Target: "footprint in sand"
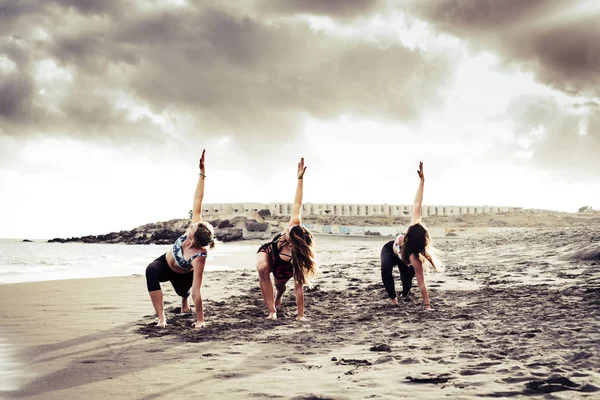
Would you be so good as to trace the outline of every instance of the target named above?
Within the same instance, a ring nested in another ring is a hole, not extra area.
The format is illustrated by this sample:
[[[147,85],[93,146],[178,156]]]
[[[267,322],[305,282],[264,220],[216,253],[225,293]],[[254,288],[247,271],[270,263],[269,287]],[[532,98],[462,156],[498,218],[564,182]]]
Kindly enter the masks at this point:
[[[391,346],[390,346],[386,344],[381,344],[373,346],[368,350],[372,351],[379,352],[390,352],[392,351]]]
[[[367,360],[353,359],[345,359],[343,358],[336,362],[336,365],[343,365],[364,366],[369,366],[373,364]]]
[[[434,384],[447,383],[450,379],[454,379],[453,378],[441,375],[440,376],[434,377],[425,377],[421,378],[408,376],[406,378],[409,382],[413,383],[426,384]]]
[[[544,380],[527,382],[526,386],[525,393],[549,393],[567,390],[583,392],[587,392],[587,393],[600,391],[600,388],[594,386],[589,384],[581,385],[575,383],[566,377],[559,376],[555,376]]]

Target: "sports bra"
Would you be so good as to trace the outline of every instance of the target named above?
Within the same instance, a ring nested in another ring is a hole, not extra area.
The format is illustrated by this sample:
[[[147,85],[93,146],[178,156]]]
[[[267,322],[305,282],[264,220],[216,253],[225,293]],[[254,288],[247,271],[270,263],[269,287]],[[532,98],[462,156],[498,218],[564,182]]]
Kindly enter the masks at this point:
[[[198,257],[207,257],[207,252],[198,253],[192,256],[189,260],[185,260],[183,256],[182,243],[187,239],[187,235],[182,235],[177,239],[173,245],[173,253],[175,261],[178,267],[187,270],[193,270],[192,261]]]
[[[401,236],[403,239],[403,236],[405,235],[401,234],[394,240],[393,246],[395,249],[397,253],[400,260],[404,261],[402,257],[402,253],[400,243],[401,239],[402,241]]]
[[[278,239],[282,236],[282,232],[274,238],[271,244],[272,245],[272,249],[274,256],[278,262],[285,264],[291,264],[291,260],[287,261],[284,261],[280,256],[280,250],[278,247]],[[289,254],[285,254],[283,255],[289,256]]]

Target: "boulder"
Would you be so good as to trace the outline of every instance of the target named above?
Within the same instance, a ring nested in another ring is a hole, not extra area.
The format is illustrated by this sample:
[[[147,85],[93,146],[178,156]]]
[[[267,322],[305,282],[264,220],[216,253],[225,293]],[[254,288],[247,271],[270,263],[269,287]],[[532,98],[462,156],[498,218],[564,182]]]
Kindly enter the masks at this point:
[[[218,240],[224,242],[228,242],[243,239],[243,229],[237,228],[228,228],[224,229],[215,229],[215,235]]]

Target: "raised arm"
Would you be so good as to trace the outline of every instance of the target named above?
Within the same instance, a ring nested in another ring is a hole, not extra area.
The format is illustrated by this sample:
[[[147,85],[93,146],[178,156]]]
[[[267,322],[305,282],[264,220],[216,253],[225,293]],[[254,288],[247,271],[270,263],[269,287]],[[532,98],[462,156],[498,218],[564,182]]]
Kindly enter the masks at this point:
[[[419,162],[419,169],[417,172],[419,176],[420,180],[419,186],[414,200],[413,207],[413,211],[410,225],[418,224],[421,220],[421,212],[423,196],[424,182],[423,162]]]
[[[288,226],[300,225],[301,221],[301,210],[303,194],[303,176],[306,169],[304,165],[304,158],[301,158],[301,160],[298,164],[297,177],[297,186],[295,195],[294,202],[292,209],[291,216]]]
[[[201,212],[202,214],[202,205],[204,193],[205,173],[205,150],[203,150],[201,157],[199,161],[199,171],[200,169],[198,180],[195,191],[194,195],[192,213],[192,224],[202,221]]]

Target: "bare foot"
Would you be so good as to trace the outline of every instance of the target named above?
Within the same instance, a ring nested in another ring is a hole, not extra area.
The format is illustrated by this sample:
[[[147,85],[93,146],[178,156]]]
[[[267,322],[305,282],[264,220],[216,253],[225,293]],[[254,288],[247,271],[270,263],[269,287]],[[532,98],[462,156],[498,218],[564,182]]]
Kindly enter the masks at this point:
[[[161,316],[163,317],[159,317],[156,326],[162,328],[166,327],[167,323],[166,322],[166,318],[164,314]]]
[[[205,326],[205,322],[203,321],[197,321],[192,324],[193,329],[194,328],[197,329],[204,328]]]
[[[182,300],[181,311],[181,313],[184,313],[189,311],[190,309],[189,302],[189,298],[186,298]]]
[[[277,318],[277,314],[276,312],[272,312],[271,314],[270,312],[266,319],[272,320],[276,320]]]
[[[394,305],[399,305],[398,299],[396,298],[392,299],[391,298],[391,303]]]

